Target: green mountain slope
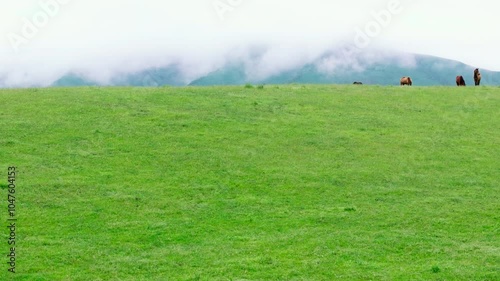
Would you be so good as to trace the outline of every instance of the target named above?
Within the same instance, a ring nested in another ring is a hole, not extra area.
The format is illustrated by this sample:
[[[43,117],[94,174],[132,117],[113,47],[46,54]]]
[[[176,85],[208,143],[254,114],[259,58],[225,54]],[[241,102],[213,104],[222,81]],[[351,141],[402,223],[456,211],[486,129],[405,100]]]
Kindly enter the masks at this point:
[[[226,67],[215,71],[206,76],[196,79],[189,84],[193,86],[214,85],[233,85],[244,84],[248,80],[245,73],[245,69],[243,64],[236,64],[232,65],[229,65]]]
[[[226,68],[220,69],[197,80],[195,85],[228,85],[251,83],[279,84],[294,83],[319,84],[350,84],[356,81],[361,81],[366,84],[393,85],[397,85],[402,76],[411,76],[415,85],[428,86],[451,85],[455,85],[455,77],[458,75],[463,75],[468,85],[473,85],[473,80],[472,75],[474,67],[470,66],[454,61],[428,56],[416,56],[415,62],[415,66],[400,66],[396,61],[390,61],[386,63],[378,63],[366,66],[363,70],[348,69],[344,70],[340,69],[330,73],[320,70],[317,63],[310,63],[300,68],[290,70],[262,80],[252,80],[251,78],[244,76],[245,70],[241,65],[239,69],[234,66],[230,66]],[[482,76],[482,83],[486,85],[500,85],[500,73],[491,71],[481,70]],[[238,72],[237,76],[233,75]],[[235,77],[239,78],[238,82]]]
[[[57,87],[63,87],[82,86],[94,86],[98,85],[98,83],[90,80],[81,76],[77,74],[71,73],[68,74],[60,78],[52,84],[52,86]]]
[[[243,61],[230,61],[226,65],[207,74],[190,81],[186,80],[180,68],[175,65],[147,69],[134,73],[115,75],[107,85],[114,86],[160,86],[169,85],[178,86],[189,85],[198,86],[221,85],[240,85],[248,83],[269,84],[285,84],[292,83],[315,84],[350,84],[357,80],[365,84],[384,85],[398,85],[401,76],[411,76],[415,85],[426,86],[446,86],[455,85],[455,77],[460,74],[465,78],[467,85],[473,85],[473,71],[474,67],[455,61],[430,56],[414,55],[412,63],[402,63],[396,55],[374,62],[367,61],[363,57],[355,59],[354,65],[350,65],[346,62],[330,69],[321,67],[331,59],[338,59],[338,53],[330,52],[315,60],[298,67],[276,73],[263,79],[258,79],[251,77],[246,73],[259,73],[260,69],[252,69]],[[78,75],[71,73],[54,82],[52,86],[78,86],[99,85],[99,83]],[[500,85],[500,72],[481,70],[484,85]],[[251,60],[263,60],[262,56],[255,56]]]

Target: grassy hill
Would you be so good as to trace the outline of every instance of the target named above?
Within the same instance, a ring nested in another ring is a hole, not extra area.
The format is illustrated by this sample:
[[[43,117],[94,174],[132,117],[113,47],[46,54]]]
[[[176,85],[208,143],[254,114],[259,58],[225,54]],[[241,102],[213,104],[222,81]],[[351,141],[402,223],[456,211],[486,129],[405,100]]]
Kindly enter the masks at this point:
[[[4,171],[0,192],[7,199],[7,167],[17,166],[17,280],[498,280],[500,259],[499,221],[500,165],[500,87],[411,87],[288,85],[259,88],[231,87],[138,88],[103,88],[97,87],[0,90],[0,169]],[[8,234],[5,226],[1,232],[3,258],[0,280],[14,278],[7,272]],[[5,199],[0,206],[3,224],[7,227],[8,203]]]

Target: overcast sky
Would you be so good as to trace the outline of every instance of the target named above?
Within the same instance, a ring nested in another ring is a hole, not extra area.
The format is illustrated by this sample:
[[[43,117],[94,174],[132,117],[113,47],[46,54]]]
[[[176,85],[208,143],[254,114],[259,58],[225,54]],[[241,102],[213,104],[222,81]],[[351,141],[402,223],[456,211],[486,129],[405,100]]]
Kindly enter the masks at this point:
[[[46,83],[69,71],[86,71],[97,79],[105,80],[117,71],[127,71],[179,62],[191,70],[193,76],[209,71],[218,65],[227,57],[238,53],[250,46],[268,46],[270,63],[281,64],[310,59],[338,45],[348,45],[363,50],[382,49],[432,55],[457,60],[479,68],[500,71],[499,1],[489,0],[480,1],[382,0],[356,0],[344,1],[322,0],[102,0],[0,0],[0,76],[11,85]]]

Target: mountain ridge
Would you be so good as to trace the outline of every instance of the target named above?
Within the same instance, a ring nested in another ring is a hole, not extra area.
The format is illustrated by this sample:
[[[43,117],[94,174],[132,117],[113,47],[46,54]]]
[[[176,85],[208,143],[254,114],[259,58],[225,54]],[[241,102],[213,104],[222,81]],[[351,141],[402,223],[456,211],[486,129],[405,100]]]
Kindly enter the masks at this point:
[[[263,55],[245,59],[241,58],[228,61],[220,67],[206,74],[191,80],[186,79],[182,69],[179,65],[175,64],[145,69],[137,72],[117,75],[107,83],[99,83],[76,73],[70,72],[53,82],[50,86],[146,86],[150,87],[163,86],[202,86],[258,84],[288,84],[292,83],[313,84],[350,84],[358,80],[365,84],[384,85],[398,85],[401,76],[411,76],[415,86],[450,86],[455,85],[455,76],[460,75],[464,76],[467,85],[473,85],[473,71],[475,67],[456,61],[427,55],[405,54],[384,54],[380,56],[342,51],[330,51],[313,60],[288,69],[275,71],[265,77],[257,77],[260,72],[258,61],[262,63],[265,59]],[[500,85],[500,72],[481,70],[483,85]],[[276,66],[268,63],[267,68]]]

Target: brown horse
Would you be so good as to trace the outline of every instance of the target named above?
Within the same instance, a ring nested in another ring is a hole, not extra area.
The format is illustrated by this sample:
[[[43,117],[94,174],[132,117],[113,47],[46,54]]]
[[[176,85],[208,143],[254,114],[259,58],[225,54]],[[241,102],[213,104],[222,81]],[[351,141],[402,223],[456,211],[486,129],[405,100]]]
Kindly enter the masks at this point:
[[[402,86],[405,85],[412,86],[412,79],[409,77],[402,77],[400,81],[400,85]]]
[[[465,80],[464,80],[463,76],[457,76],[456,78],[456,82],[457,86],[466,86]]]
[[[481,75],[479,71],[480,70],[476,68],[474,71],[474,76],[475,86],[479,86],[481,81]]]

